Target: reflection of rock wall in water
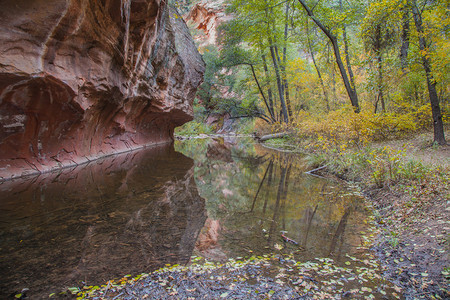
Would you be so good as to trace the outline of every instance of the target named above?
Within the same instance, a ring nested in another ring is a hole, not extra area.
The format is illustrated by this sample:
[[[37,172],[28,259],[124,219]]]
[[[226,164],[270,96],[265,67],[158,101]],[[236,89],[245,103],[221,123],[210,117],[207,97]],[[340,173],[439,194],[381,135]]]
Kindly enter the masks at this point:
[[[136,148],[143,145],[167,142],[172,139],[173,128],[193,119],[192,105],[196,89],[202,79],[204,64],[181,17],[167,7],[167,0],[5,0],[1,2],[0,17],[0,179],[45,171],[63,166],[79,164],[99,157]]]
[[[71,286],[86,280],[86,284],[101,284],[112,278],[149,271],[163,266],[167,263],[187,263],[194,248],[197,237],[206,219],[204,199],[199,196],[193,176],[193,161],[170,148],[164,147],[134,152],[94,162],[83,168],[65,171],[61,174],[51,174],[33,179],[11,181],[0,184],[2,199],[0,203],[0,241],[2,246],[0,258],[1,296],[29,287],[31,298],[43,298],[64,285]]]

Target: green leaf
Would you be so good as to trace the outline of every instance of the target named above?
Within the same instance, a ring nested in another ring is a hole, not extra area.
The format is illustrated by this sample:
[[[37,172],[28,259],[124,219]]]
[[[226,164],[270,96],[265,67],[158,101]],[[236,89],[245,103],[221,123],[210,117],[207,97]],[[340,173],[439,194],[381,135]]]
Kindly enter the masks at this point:
[[[15,298],[20,299],[22,296],[21,292],[20,294],[16,294],[15,297]]]
[[[74,295],[78,293],[80,291],[78,287],[71,287],[67,289]]]
[[[223,298],[227,297],[229,293],[227,292],[223,293],[219,296],[222,298]]]

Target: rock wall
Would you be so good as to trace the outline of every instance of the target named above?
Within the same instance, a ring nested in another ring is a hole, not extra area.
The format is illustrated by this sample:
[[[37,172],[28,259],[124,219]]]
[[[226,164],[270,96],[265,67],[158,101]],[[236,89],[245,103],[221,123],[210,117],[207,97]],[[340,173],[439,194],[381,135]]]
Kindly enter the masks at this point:
[[[223,0],[202,0],[194,5],[186,17],[186,21],[198,30],[199,32],[194,38],[200,45],[201,47],[205,47],[209,45],[217,45],[218,33],[218,27],[224,22],[231,18],[225,14],[225,4]]]
[[[219,39],[219,28],[222,24],[231,20],[233,16],[225,13],[226,3],[224,0],[201,0],[193,6],[185,17],[186,21],[191,28],[195,28],[193,35],[194,39],[199,46],[199,52],[209,51],[208,46],[214,46],[220,49],[222,46]],[[221,134],[234,132],[239,126],[239,119],[233,119],[228,112],[224,113],[222,109],[218,109],[213,105],[206,105],[206,108],[209,112],[206,122],[215,132]],[[241,97],[225,85],[218,84],[214,87],[219,90],[223,99],[237,99]],[[222,75],[233,75],[233,70],[222,69]],[[199,96],[200,103],[210,103],[210,99],[203,99]],[[217,78],[218,82],[221,79]]]
[[[165,0],[3,0],[0,12],[0,180],[87,162],[100,157],[141,147],[150,144],[165,143],[173,140],[173,128],[193,119],[192,104],[196,89],[201,82],[205,66],[182,19],[174,9],[169,8]]]

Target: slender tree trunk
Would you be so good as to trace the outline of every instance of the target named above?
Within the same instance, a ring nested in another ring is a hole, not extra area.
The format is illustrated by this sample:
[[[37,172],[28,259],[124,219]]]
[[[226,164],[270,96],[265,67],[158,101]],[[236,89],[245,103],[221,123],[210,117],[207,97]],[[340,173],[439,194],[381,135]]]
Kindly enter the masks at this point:
[[[402,42],[400,52],[401,67],[403,71],[408,67],[408,63],[407,59],[410,40],[409,42],[410,32],[410,13],[409,9],[406,5],[403,9],[402,20],[403,20],[402,25],[402,31],[401,40]]]
[[[282,91],[284,99],[285,99],[286,107],[288,114],[289,119],[292,115],[292,111],[291,107],[288,86],[289,88],[288,82],[286,77],[285,64],[285,60],[282,61],[279,56],[278,48],[276,45],[274,46],[275,54],[280,70],[281,77],[282,83]],[[286,51],[284,47],[283,52]]]
[[[381,103],[382,111],[383,113],[386,112],[385,105],[383,90],[383,81],[382,62],[382,56],[381,51],[378,51],[377,55],[378,71],[378,94],[379,94],[377,103],[379,100]]]
[[[274,34],[273,40],[274,50],[275,54],[280,70],[282,82],[282,90],[284,101],[286,105],[286,108],[288,112],[288,117],[291,117],[292,111],[290,107],[290,101],[289,94],[288,90],[286,93],[286,87],[288,87],[286,78],[285,69],[285,54],[286,48],[284,45],[283,50],[283,62],[280,58],[280,57],[278,49],[278,43],[275,35]],[[287,21],[286,19],[285,32],[285,34],[284,41],[286,45],[287,35]],[[275,23],[272,23],[272,28],[273,32],[276,32]],[[288,0],[287,5],[290,4]],[[285,122],[288,124],[289,120]],[[284,114],[283,112],[283,116],[284,118]],[[287,8],[288,9],[289,5]]]
[[[416,29],[418,33],[419,39],[419,47],[422,53],[422,64],[425,70],[430,100],[432,110],[432,114],[434,126],[434,141],[440,145],[445,145],[446,143],[444,133],[442,117],[440,109],[439,101],[436,89],[436,83],[433,77],[431,69],[431,65],[426,53],[427,51],[427,46],[426,42],[422,23],[422,19],[416,4],[416,0],[412,0],[412,11]]]
[[[274,39],[271,35],[270,24],[268,21],[267,26],[267,30],[269,37],[268,36],[269,43],[269,47],[272,59],[276,77],[277,83],[278,92],[281,106],[281,110],[280,114],[282,114],[282,120],[286,123],[290,122],[289,121],[286,104],[285,102],[284,95],[284,86],[281,79],[280,72],[278,51],[276,47],[276,40],[274,44]],[[266,14],[268,20],[269,14],[269,13],[268,9],[266,9]]]
[[[306,21],[306,33],[309,50],[313,61],[313,64],[315,68],[318,75],[319,81],[321,85],[322,91],[323,93],[327,111],[330,111],[329,101],[328,96],[321,73],[316,62],[313,49],[312,46],[311,41],[309,37],[309,32],[308,21]]]
[[[283,119],[285,123],[289,122],[287,110],[284,98],[284,92],[281,78],[280,73],[279,67],[276,56],[274,46],[272,45],[268,48],[270,48],[271,55],[276,76],[277,84],[279,95],[282,111]],[[272,39],[270,39],[271,43]]]
[[[346,26],[344,23],[342,27],[343,33],[344,51],[346,59],[347,69],[349,75],[351,87],[352,89],[355,93],[356,95],[356,87],[354,78],[354,74],[352,70],[351,65],[349,49],[349,44],[346,30]],[[340,5],[342,11],[342,0],[339,1]]]
[[[353,90],[355,89],[355,85],[354,74],[351,67],[350,56],[349,51],[348,40],[346,30],[346,26],[344,25],[342,29],[343,29],[343,33],[344,49],[346,60],[347,68],[350,80],[351,86]]]
[[[255,72],[254,67],[252,64],[249,64],[251,68],[254,79],[258,87],[260,93],[262,97],[268,111],[270,116],[271,116],[272,122],[273,122],[275,118],[274,117],[267,102],[265,95],[260,85]]]
[[[277,62],[280,69],[280,74],[282,82],[282,86],[283,98],[284,96],[285,89],[284,82],[283,64],[283,63],[280,58],[278,49],[277,42],[276,38],[275,37],[274,44],[274,50]]]
[[[327,47],[327,63],[330,67],[331,71],[332,83],[332,93],[334,101],[336,101],[337,100],[336,87],[335,71],[335,67],[334,64],[330,63],[329,56],[330,58],[330,45],[328,42]]]
[[[382,39],[383,39],[382,35],[382,31],[381,24],[377,24],[375,30],[375,34],[374,38],[373,49],[376,55],[377,61],[378,78],[377,81],[378,94],[376,98],[375,109],[375,114],[377,111],[378,103],[381,102],[382,111],[384,114],[385,110],[385,105],[383,89],[383,77],[382,54]]]
[[[286,1],[285,18],[284,38],[283,55],[283,60],[282,67],[283,81],[285,93],[286,102],[289,118],[292,118],[292,111],[290,97],[289,90],[289,86],[287,78],[286,70],[287,58],[287,41],[288,37],[289,21],[289,17],[290,1]]]
[[[336,74],[335,67],[333,64],[332,69],[332,90],[335,101],[336,101],[337,97],[336,86]]]
[[[288,112],[288,115],[291,121],[292,115],[292,111],[290,98],[289,85],[287,79],[284,79],[284,88],[285,92],[286,104]]]
[[[342,61],[340,52],[336,36],[332,34],[332,32],[323,24],[318,20],[310,9],[306,4],[305,0],[299,0],[300,3],[306,11],[308,15],[320,29],[321,29],[331,42],[333,47],[334,52],[336,61],[348,95],[355,112],[359,112],[360,110],[357,93],[355,88],[351,84],[347,75],[344,65]]]
[[[273,116],[275,115],[274,110],[274,106],[273,95],[272,90],[270,84],[270,79],[268,82],[268,96],[269,106],[271,111],[271,115]],[[262,57],[263,64],[265,75],[265,76],[268,80],[269,76],[269,73],[265,55],[264,54],[260,57]]]

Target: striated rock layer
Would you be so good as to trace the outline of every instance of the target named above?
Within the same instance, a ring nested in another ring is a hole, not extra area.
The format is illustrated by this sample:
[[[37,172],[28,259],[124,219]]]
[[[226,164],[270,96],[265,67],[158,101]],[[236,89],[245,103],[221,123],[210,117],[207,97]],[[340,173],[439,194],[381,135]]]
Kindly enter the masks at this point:
[[[209,45],[218,45],[218,27],[224,22],[230,20],[230,16],[225,15],[225,0],[201,0],[194,5],[186,17],[186,21],[198,30],[198,34],[193,38],[199,43],[201,47],[205,47]]]
[[[162,0],[7,0],[2,2],[0,13],[0,180],[82,163],[104,156],[141,147],[145,145],[169,142],[173,139],[173,128],[193,119],[192,102],[204,71],[204,63],[194,44],[182,18]]]

